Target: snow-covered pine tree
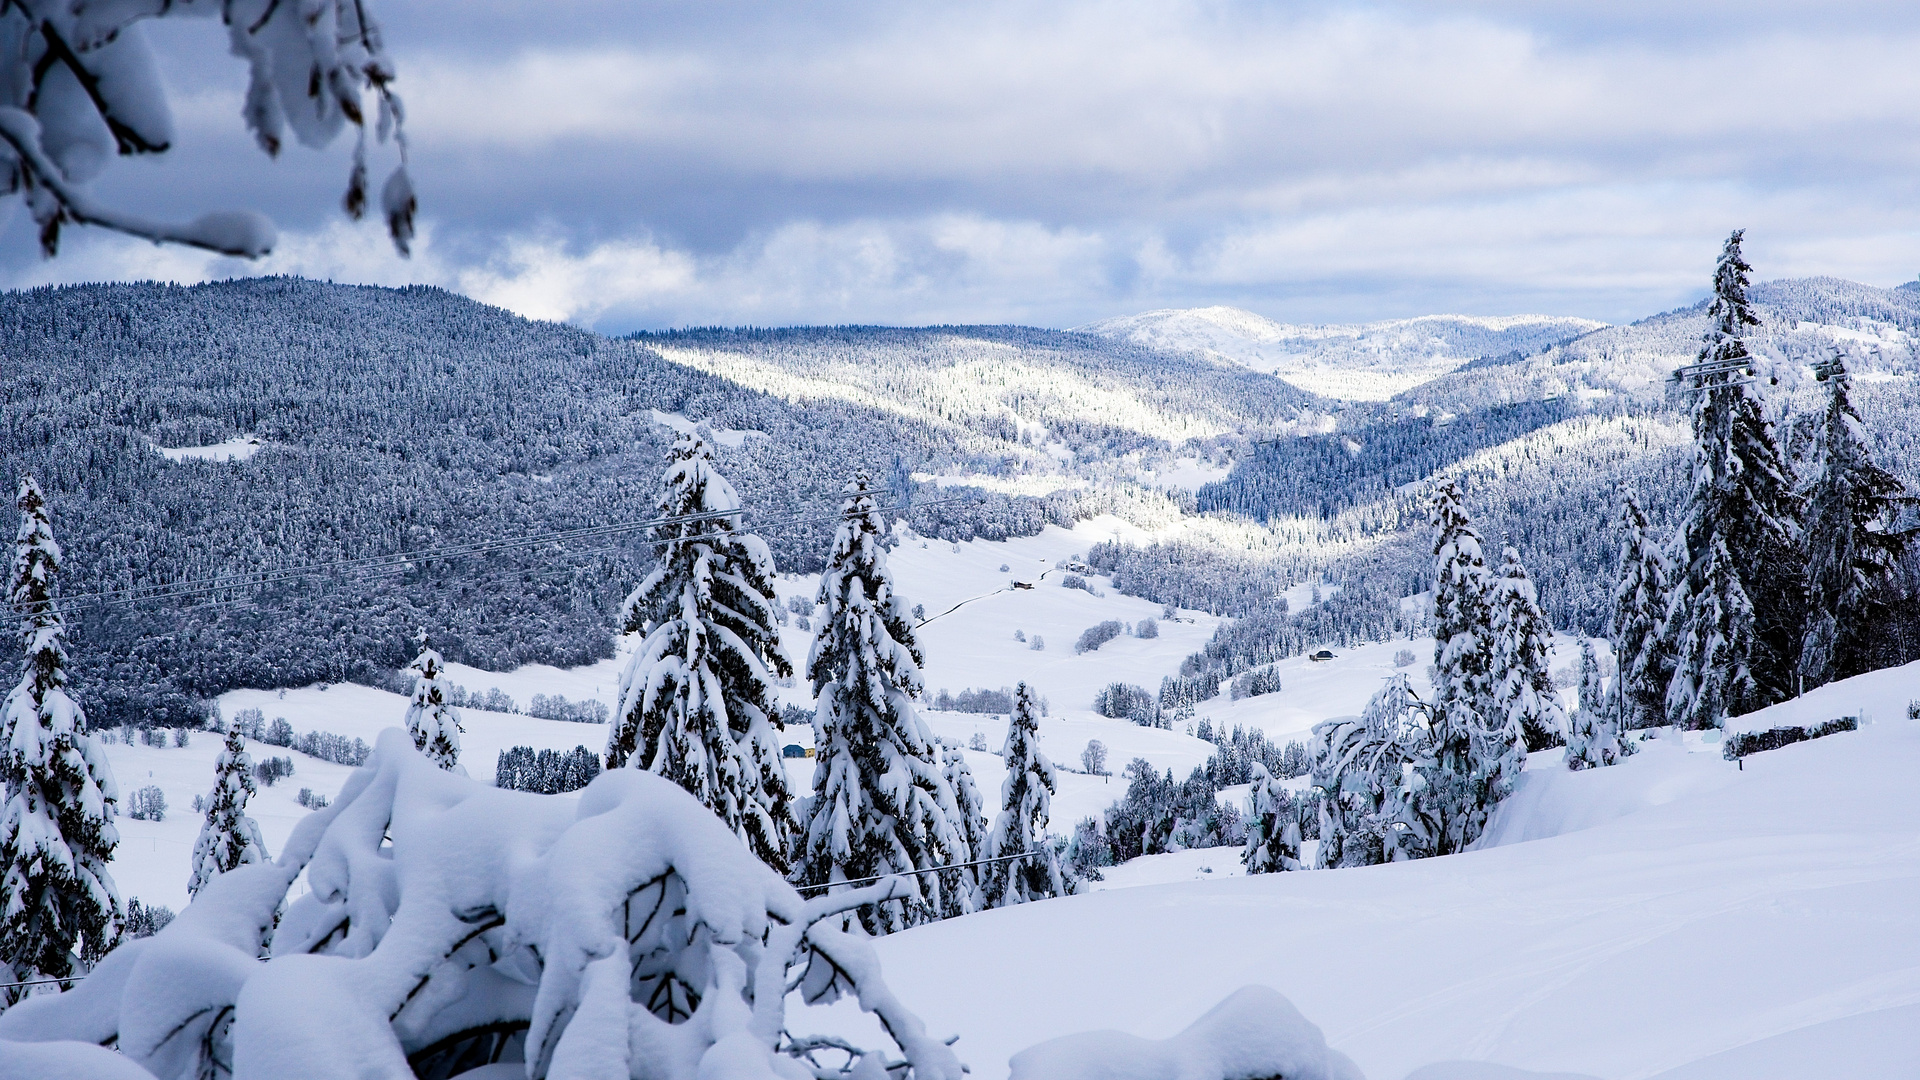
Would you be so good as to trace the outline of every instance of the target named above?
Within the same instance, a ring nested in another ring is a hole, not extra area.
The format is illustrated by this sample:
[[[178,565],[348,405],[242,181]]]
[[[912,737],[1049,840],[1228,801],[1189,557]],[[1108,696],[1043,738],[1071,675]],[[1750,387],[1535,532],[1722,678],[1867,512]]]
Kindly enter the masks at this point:
[[[1430,707],[1417,698],[1404,675],[1395,675],[1370,699],[1358,720],[1325,721],[1313,729],[1314,768],[1310,780],[1320,793],[1318,865],[1324,869],[1368,865],[1434,854],[1433,838],[1446,823],[1423,818],[1414,805],[1405,766],[1431,762],[1431,752],[1420,719],[1431,721]]]
[[[1842,358],[1837,355],[1819,367],[1818,376],[1829,388],[1828,402],[1815,443],[1811,480],[1807,487],[1805,538],[1807,557],[1808,617],[1801,648],[1800,669],[1808,688],[1871,670],[1873,638],[1888,622],[1888,586],[1904,547],[1905,536],[1891,532],[1903,484],[1872,461],[1867,434],[1849,396],[1849,376]]]
[[[606,768],[634,767],[666,777],[701,800],[767,864],[784,873],[789,869],[794,835],[792,800],[780,754],[781,721],[772,680],[792,674],[792,667],[781,649],[773,598],[775,569],[770,551],[760,537],[741,530],[741,501],[731,484],[716,471],[705,426],[678,437],[670,450],[655,511],[668,521],[653,531],[660,564],[626,600],[621,629],[646,634],[621,676],[618,707],[607,739]]]
[[[896,595],[882,542],[885,534],[869,478],[862,473],[846,486],[841,524],[836,531],[816,600],[825,610],[809,659],[808,672],[816,699],[814,795],[801,802],[801,838],[791,879],[802,888],[901,873],[918,888],[918,896],[860,909],[858,920],[869,933],[881,934],[934,920],[951,907],[939,869],[959,863],[958,808],[934,755],[935,743],[913,703],[924,690],[909,604]]]
[[[1562,743],[1566,730],[1566,713],[1550,675],[1551,627],[1537,600],[1537,592],[1514,548],[1507,546],[1497,578],[1493,581],[1494,662],[1496,715],[1518,729],[1529,751],[1537,751]]]
[[[1609,766],[1632,754],[1635,748],[1631,740],[1623,736],[1619,728],[1617,712],[1609,695],[1605,691],[1592,640],[1583,638],[1581,643],[1580,694],[1579,708],[1570,719],[1566,744],[1566,765],[1572,770]]]
[[[1433,690],[1427,745],[1417,766],[1423,780],[1417,796],[1418,840],[1424,854],[1448,854],[1461,851],[1479,837],[1493,806],[1507,795],[1525,762],[1525,746],[1496,697],[1492,584],[1484,562],[1482,542],[1464,508],[1459,487],[1449,478],[1435,480],[1429,495],[1430,521],[1435,531],[1434,554],[1436,565],[1433,612],[1436,639]]]
[[[1018,684],[1002,755],[1008,772],[1002,788],[1002,808],[987,839],[983,859],[996,859],[1031,853],[1031,858],[1017,858],[978,867],[983,906],[993,908],[1068,894],[1071,885],[1046,834],[1052,796],[1057,789],[1057,770],[1041,751],[1037,739],[1038,703],[1032,688],[1023,681]]]
[[[408,668],[416,677],[412,698],[405,716],[405,723],[416,748],[445,770],[459,769],[461,720],[459,712],[449,702],[443,677],[445,669],[442,655],[429,647],[427,633],[423,628],[416,638],[421,649]]]
[[[228,733],[224,747],[215,763],[216,783],[206,802],[203,825],[195,845],[188,891],[191,896],[214,877],[242,865],[268,861],[268,854],[257,823],[245,813],[248,800],[257,790],[252,774],[252,762],[245,750],[245,739],[236,726]]]
[[[1718,727],[1728,718],[1784,699],[1794,692],[1805,594],[1799,555],[1799,506],[1753,385],[1751,358],[1743,339],[1747,327],[1759,325],[1746,296],[1748,266],[1741,256],[1742,231],[1735,231],[1726,242],[1716,268],[1710,326],[1696,364],[1687,369],[1695,444],[1691,489],[1672,543],[1674,578],[1664,633],[1675,666],[1666,695],[1666,716],[1677,725],[1690,728]]]
[[[53,581],[62,560],[42,493],[30,477],[21,478],[17,502],[21,515],[8,598],[20,615],[25,674],[0,707],[0,777],[5,783],[0,807],[0,973],[12,974],[11,981],[66,977],[111,946],[118,935],[119,896],[107,866],[117,842],[117,788],[103,751],[85,731],[85,714],[67,693],[67,656],[60,640],[64,625],[55,607]],[[0,1002],[13,1002],[24,992],[17,988],[0,993]]]
[[[1301,838],[1295,803],[1279,778],[1272,776],[1262,762],[1252,762],[1251,816],[1247,824],[1248,835],[1242,861],[1248,875],[1303,869],[1299,858]]]
[[[953,854],[956,863],[967,863],[979,858],[986,848],[989,825],[983,801],[962,749],[954,747],[945,749],[942,754],[943,774],[953,795],[956,813],[954,820],[956,844]],[[962,866],[947,873],[946,917],[980,909],[980,880],[976,867]]]
[[[1669,562],[1660,544],[1656,541],[1633,490],[1622,487],[1617,523],[1621,534],[1621,550],[1611,626],[1617,668],[1616,692],[1622,694],[1621,721],[1625,728],[1645,728],[1665,722],[1666,693],[1672,677],[1672,659],[1662,631],[1668,602]]]

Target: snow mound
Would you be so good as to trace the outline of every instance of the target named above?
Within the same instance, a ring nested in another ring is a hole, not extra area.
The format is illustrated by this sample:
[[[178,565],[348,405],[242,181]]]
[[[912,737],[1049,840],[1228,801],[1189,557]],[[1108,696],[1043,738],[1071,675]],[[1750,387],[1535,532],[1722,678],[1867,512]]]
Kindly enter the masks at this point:
[[[1269,988],[1253,984],[1235,992],[1176,1036],[1165,1040],[1151,1040],[1116,1031],[1097,1031],[1061,1037],[1030,1048],[1012,1057],[1010,1080],[1260,1080],[1274,1076],[1291,1080],[1363,1080],[1358,1068],[1344,1055],[1329,1049],[1319,1028],[1307,1021],[1284,996]]]

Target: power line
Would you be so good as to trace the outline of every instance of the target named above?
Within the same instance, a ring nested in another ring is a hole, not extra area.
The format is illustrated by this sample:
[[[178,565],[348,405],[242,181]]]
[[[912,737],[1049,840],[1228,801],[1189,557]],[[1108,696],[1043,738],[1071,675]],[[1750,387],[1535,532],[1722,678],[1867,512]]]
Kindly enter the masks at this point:
[[[986,865],[1007,861],[1040,857],[1044,852],[1031,851],[957,864],[889,873],[865,878],[808,885],[796,886],[797,891],[828,889],[840,886],[858,885],[881,881],[891,877],[914,876]]]

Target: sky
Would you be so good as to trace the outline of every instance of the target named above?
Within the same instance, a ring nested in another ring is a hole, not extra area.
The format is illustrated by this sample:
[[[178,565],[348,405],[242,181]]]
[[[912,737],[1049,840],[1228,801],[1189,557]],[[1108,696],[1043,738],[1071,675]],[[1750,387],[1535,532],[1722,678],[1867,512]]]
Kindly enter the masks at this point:
[[[0,205],[0,286],[150,278],[183,282],[266,272],[375,284],[433,283],[524,314],[614,332],[688,325],[1011,323],[1064,327],[1159,308],[1229,304],[1292,323],[1355,322],[1437,313],[1573,315],[1619,323],[1697,300],[1727,231],[1743,227],[1757,279],[1827,274],[1888,287],[1917,277],[1920,260],[1920,4],[1748,0],[1434,3],[1042,2],[749,4],[726,0],[371,0],[401,77],[422,226],[413,258],[397,258],[376,224],[351,225],[339,211],[351,144],[262,155],[238,118],[247,75],[212,19],[166,19],[151,28],[179,131],[175,148],[156,159],[119,159],[92,189],[112,205],[185,219],[215,208],[258,208],[280,225],[280,247],[255,264],[73,228],[56,260],[43,260],[17,198]]]

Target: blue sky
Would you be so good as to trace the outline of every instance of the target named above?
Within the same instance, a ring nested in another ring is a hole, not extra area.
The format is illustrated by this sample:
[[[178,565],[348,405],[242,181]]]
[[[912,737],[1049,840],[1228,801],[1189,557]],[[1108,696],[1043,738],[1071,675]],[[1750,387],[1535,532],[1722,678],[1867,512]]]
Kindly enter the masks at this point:
[[[346,225],[338,210],[349,146],[261,156],[237,119],[246,75],[212,20],[172,20],[155,31],[181,137],[162,161],[119,161],[94,189],[120,205],[184,217],[229,205],[264,209],[281,225],[281,250],[254,265],[74,229],[59,260],[40,261],[25,216],[15,212],[0,240],[0,280],[9,285],[147,277],[184,281],[266,271],[375,283],[433,282],[527,314],[610,330],[701,324],[1011,322],[1063,327],[1147,309],[1225,303],[1294,322],[1354,321],[1440,312],[1569,314],[1620,322],[1696,299],[1725,232],[1743,226],[1760,277],[1830,274],[1886,286],[1915,278],[1920,259],[1920,6],[1909,3],[1231,3],[812,3],[376,0],[409,109],[424,238],[411,262],[395,258],[375,229]]]

